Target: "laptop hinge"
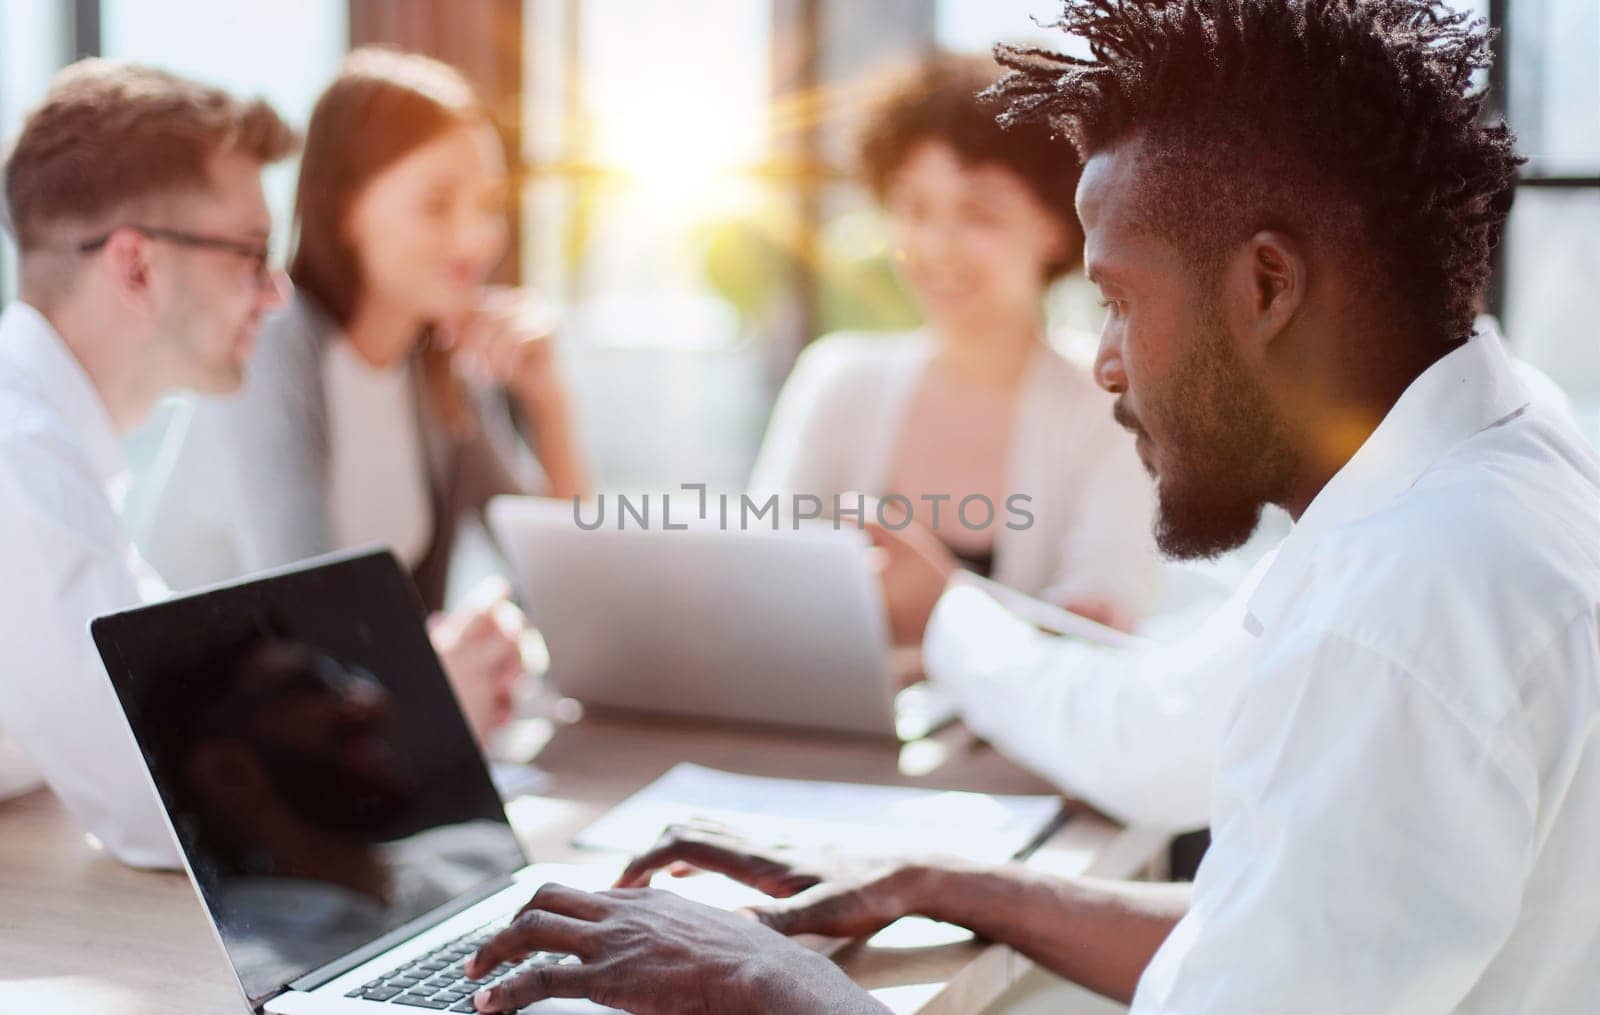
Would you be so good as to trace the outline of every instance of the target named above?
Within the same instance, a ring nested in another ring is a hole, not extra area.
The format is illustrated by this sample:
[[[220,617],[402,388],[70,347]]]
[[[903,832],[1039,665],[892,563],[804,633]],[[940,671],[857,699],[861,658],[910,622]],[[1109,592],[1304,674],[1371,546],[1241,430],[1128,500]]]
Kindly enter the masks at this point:
[[[352,969],[514,884],[514,878],[503,876],[426,913],[398,927],[366,945],[309,972],[288,984],[286,989],[305,992],[316,989]]]

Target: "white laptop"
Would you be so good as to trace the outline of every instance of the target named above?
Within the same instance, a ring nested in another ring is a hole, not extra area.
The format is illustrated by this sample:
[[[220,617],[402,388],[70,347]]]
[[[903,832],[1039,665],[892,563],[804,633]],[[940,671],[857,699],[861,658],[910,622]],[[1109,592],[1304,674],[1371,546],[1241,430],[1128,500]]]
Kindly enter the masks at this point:
[[[196,887],[242,989],[241,1007],[257,1012],[392,1015],[423,1011],[471,1012],[471,993],[489,981],[466,981],[462,962],[548,879],[600,889],[610,869],[530,867],[426,635],[421,604],[393,556],[378,552],[332,559],[98,619],[90,627]],[[553,1013],[609,1011],[586,1002],[550,1001],[527,1010]],[[539,963],[575,961],[558,955],[537,955],[490,978],[495,981]]]
[[[517,577],[526,613],[548,642],[551,680],[562,693],[593,707],[745,724],[756,723],[888,738],[916,739],[954,715],[925,685],[909,694],[894,695],[886,617],[865,534],[849,524],[780,522],[776,532],[770,520],[740,530],[700,521],[685,529],[666,529],[658,512],[647,527],[630,514],[608,511],[598,527],[593,505],[578,515],[571,500],[500,496],[489,504],[489,522]]]

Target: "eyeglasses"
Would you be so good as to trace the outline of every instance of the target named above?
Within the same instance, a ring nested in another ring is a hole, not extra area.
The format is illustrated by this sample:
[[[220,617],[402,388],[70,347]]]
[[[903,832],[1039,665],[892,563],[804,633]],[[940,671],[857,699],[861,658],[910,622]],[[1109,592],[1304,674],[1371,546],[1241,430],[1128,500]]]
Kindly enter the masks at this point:
[[[267,244],[253,244],[225,238],[204,235],[168,228],[127,225],[116,228],[131,230],[151,239],[199,249],[214,250],[239,256],[253,262],[254,273],[257,283],[264,285],[271,281],[271,273],[268,264],[270,254]],[[117,230],[113,229],[99,236],[81,243],[78,248],[80,253],[93,253],[103,248]]]

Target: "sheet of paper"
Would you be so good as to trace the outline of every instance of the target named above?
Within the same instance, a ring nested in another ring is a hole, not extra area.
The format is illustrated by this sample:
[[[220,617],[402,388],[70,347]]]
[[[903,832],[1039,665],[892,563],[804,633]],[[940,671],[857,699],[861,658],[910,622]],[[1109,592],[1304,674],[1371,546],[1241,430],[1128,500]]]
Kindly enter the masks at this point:
[[[551,788],[552,780],[549,774],[535,765],[510,763],[495,761],[490,764],[491,777],[502,799],[508,801],[523,796],[543,794]]]
[[[1063,802],[1054,796],[1002,796],[911,788],[768,778],[729,773],[691,764],[680,764],[581,832],[575,842],[583,847],[638,853],[650,847],[668,825],[699,821],[721,826],[757,842],[885,855],[937,852],[998,864],[1017,856],[1054,825]]]
[[[961,579],[986,591],[1002,605],[1030,624],[1052,633],[1082,640],[1092,644],[1115,648],[1135,648],[1142,644],[1144,640],[1026,595],[1008,587],[978,575],[962,574]]]

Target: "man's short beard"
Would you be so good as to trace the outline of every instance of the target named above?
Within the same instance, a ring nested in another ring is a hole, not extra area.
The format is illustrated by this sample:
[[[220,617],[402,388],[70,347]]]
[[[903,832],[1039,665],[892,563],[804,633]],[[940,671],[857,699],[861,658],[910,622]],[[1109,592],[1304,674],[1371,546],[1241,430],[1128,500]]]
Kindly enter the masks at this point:
[[[1155,533],[1157,545],[1162,553],[1175,560],[1210,559],[1234,549],[1246,542],[1257,528],[1264,503],[1259,501],[1249,502],[1242,498],[1217,496],[1215,490],[1202,492],[1191,488],[1180,493],[1171,490],[1165,483],[1158,487],[1159,512]]]
[[[1240,546],[1254,533],[1265,505],[1279,498],[1294,470],[1295,455],[1281,431],[1266,391],[1248,374],[1214,309],[1199,315],[1197,340],[1173,371],[1161,416],[1168,443],[1164,456],[1165,470],[1158,484],[1157,545],[1165,555],[1180,560],[1211,558]]]

